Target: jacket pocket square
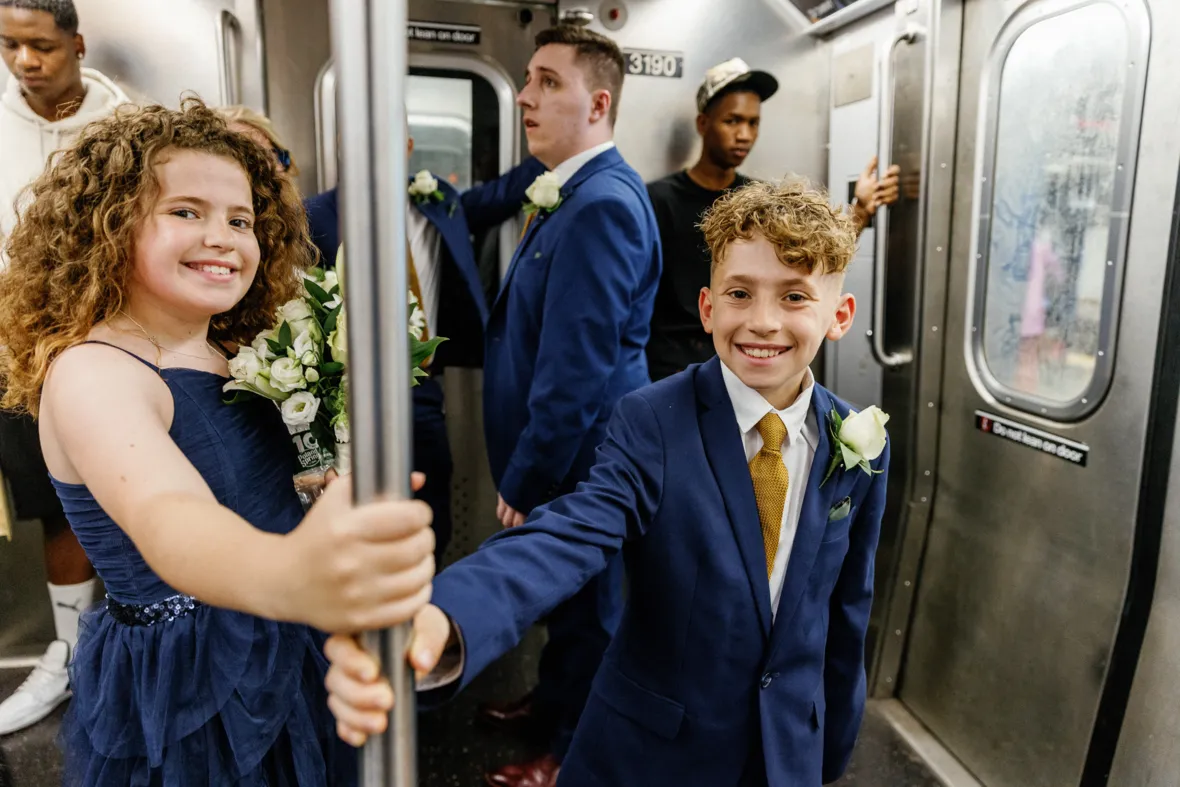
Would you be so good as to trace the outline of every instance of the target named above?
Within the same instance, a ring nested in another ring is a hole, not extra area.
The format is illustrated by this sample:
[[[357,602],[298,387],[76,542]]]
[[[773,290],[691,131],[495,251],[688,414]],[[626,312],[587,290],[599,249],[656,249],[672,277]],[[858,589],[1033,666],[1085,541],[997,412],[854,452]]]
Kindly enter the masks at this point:
[[[846,497],[830,509],[828,520],[829,522],[843,519],[849,515],[851,508],[851,501],[850,497]]]

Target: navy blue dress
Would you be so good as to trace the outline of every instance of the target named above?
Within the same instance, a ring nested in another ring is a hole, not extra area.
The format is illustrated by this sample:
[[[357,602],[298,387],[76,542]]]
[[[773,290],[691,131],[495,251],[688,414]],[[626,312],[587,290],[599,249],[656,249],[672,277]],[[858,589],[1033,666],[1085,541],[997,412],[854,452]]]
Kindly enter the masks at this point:
[[[170,588],[146,563],[124,531],[103,511],[85,486],[53,481],[66,515],[107,589],[108,599],[85,614],[70,671],[74,697],[62,727],[67,785],[126,787],[234,785],[263,786],[354,785],[356,753],[337,738],[322,682],[327,668],[321,649],[324,635],[304,625],[280,623],[203,604]],[[264,400],[232,405],[222,403],[223,376],[203,371],[179,368],[156,370],[171,390],[175,407],[170,436],[212,489],[219,502],[261,530],[284,534],[295,528],[304,514],[293,488],[294,452],[276,406]]]

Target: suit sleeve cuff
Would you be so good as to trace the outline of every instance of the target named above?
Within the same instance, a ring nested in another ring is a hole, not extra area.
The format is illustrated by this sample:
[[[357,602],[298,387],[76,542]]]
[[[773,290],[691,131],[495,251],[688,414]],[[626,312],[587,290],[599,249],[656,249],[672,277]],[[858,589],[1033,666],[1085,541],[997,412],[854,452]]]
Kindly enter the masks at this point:
[[[545,477],[529,468],[520,467],[514,458],[506,470],[501,480],[499,494],[509,506],[527,516],[535,508],[556,498],[560,487],[558,481]]]

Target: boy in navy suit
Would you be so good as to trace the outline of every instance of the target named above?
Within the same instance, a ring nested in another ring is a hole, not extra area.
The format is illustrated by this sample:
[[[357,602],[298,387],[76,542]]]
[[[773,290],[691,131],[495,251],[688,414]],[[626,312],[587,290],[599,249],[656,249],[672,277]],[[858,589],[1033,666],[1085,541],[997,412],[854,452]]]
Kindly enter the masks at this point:
[[[596,785],[706,787],[812,787],[838,779],[848,763],[863,715],[865,696],[864,646],[873,589],[873,562],[884,508],[888,454],[883,415],[875,406],[857,414],[812,379],[809,367],[825,338],[837,340],[850,330],[855,310],[854,296],[842,292],[843,274],[853,255],[857,230],[850,216],[831,208],[825,195],[798,184],[753,184],[725,195],[708,213],[702,226],[713,257],[711,280],[698,299],[703,326],[712,336],[718,357],[626,396],[619,402],[589,479],[572,493],[539,508],[524,525],[491,538],[479,551],[436,577],[432,604],[418,614],[410,654],[428,701],[454,694],[491,661],[516,644],[531,622],[569,595],[621,550],[632,582],[623,620],[596,676],[593,690],[556,783],[568,787]],[[355,743],[383,727],[393,696],[374,661],[345,636],[329,641],[331,703],[343,737]]]

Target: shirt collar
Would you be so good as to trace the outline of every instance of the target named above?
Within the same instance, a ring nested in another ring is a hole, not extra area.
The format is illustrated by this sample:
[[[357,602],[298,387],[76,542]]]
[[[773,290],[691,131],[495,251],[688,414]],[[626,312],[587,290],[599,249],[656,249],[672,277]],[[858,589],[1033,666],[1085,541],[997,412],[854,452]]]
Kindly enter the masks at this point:
[[[739,428],[743,435],[755,428],[758,422],[769,412],[777,412],[787,428],[789,444],[798,440],[801,435],[815,448],[815,436],[804,430],[809,413],[814,387],[814,378],[809,367],[805,372],[802,390],[791,405],[784,409],[778,411],[759,393],[742,382],[734,372],[721,362],[722,375],[727,392],[732,403]]]
[[[553,171],[557,178],[559,183],[562,187],[588,162],[600,154],[614,147],[616,143],[612,140],[593,147],[573,156],[559,164]]]

